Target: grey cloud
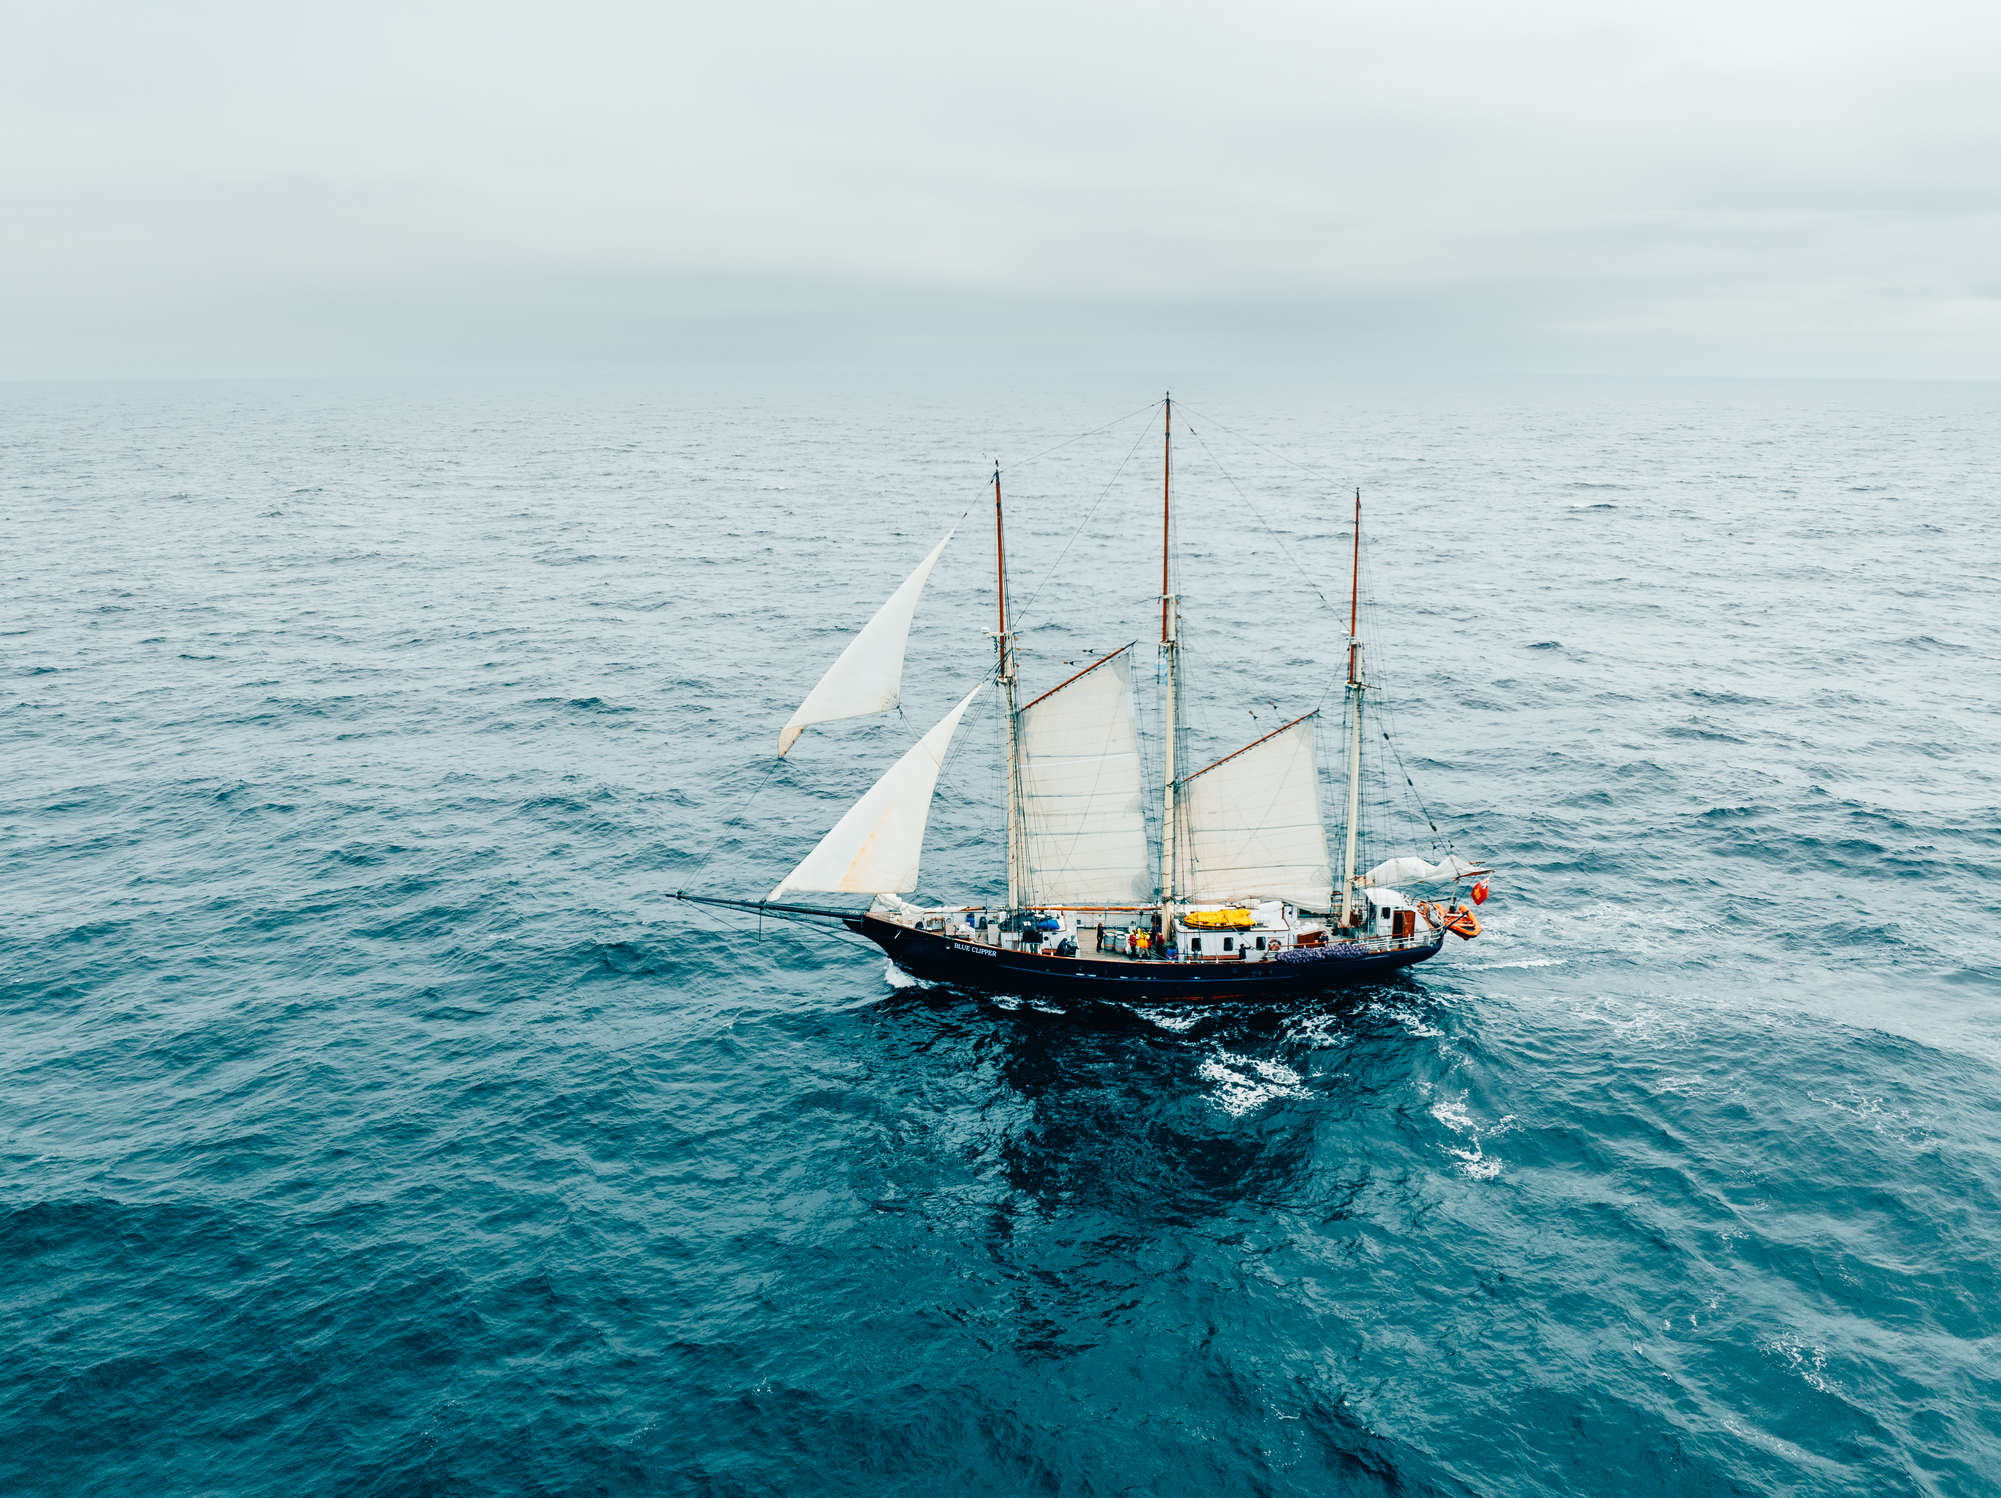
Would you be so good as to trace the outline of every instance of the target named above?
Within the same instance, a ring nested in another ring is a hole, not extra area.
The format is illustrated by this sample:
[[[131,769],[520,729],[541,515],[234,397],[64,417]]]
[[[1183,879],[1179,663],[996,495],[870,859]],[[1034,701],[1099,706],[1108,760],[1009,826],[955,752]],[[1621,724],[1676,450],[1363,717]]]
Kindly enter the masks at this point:
[[[439,367],[787,355],[865,347],[893,362],[945,319],[1012,332],[1022,357],[1105,354],[1136,332],[1189,358],[1423,358],[1471,366],[2001,375],[2001,315],[1990,267],[2001,257],[2001,19],[1987,6],[1702,5],[1646,18],[1579,4],[1362,8],[1280,4],[921,6],[384,5],[285,9],[228,2],[169,9],[101,0],[7,7],[0,56],[0,374]]]

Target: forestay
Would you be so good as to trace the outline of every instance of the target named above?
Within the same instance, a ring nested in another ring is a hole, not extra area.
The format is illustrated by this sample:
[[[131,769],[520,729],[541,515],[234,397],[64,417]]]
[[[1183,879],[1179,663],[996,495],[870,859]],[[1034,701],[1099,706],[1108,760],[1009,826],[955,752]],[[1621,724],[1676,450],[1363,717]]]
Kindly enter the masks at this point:
[[[925,584],[955,529],[935,546],[835,660],[781,731],[778,754],[784,757],[805,727],[818,723],[886,712],[898,705],[905,650],[914,614]]]
[[[1282,898],[1314,909],[1326,909],[1331,896],[1331,870],[1321,809],[1314,731],[1317,714],[1309,714],[1181,781],[1177,854],[1181,898],[1193,901],[1227,901],[1262,896]]]
[[[1133,704],[1133,674],[1129,647],[1106,657],[1022,709],[1018,715],[1019,772],[1018,783],[1028,901],[1037,904],[1131,904],[1150,898],[1152,891],[1139,739]]]
[[[795,891],[866,893],[905,893],[917,889],[923,839],[936,780],[959,720],[986,683],[982,682],[889,769],[767,898],[775,900]]]

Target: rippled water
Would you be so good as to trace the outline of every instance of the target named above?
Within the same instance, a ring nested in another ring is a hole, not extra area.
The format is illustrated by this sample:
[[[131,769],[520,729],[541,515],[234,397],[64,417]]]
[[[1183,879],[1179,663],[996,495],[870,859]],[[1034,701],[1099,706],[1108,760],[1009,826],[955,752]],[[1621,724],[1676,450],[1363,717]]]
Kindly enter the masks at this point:
[[[47,1493],[1992,1493],[2001,1483],[2001,680],[2001,389],[1691,385],[1332,393],[1180,405],[1185,592],[1200,746],[1227,748],[1321,698],[1337,664],[1347,485],[1368,495],[1377,664],[1411,770],[1440,824],[1504,868],[1483,935],[1395,984],[1280,1010],[1058,1010],[913,985],[875,953],[792,929],[711,924],[663,898],[678,886],[762,891],[988,659],[984,472],[1146,400],[692,400],[629,390],[416,386],[14,387],[0,393],[6,589],[0,835],[11,896],[0,938],[0,1488]],[[1143,417],[1009,472],[1029,678],[1148,631],[1155,456]],[[772,769],[774,731],[844,636],[961,510],[968,521],[918,616],[903,719],[827,729]],[[992,888],[991,787],[974,733],[943,780],[926,877],[941,891]]]

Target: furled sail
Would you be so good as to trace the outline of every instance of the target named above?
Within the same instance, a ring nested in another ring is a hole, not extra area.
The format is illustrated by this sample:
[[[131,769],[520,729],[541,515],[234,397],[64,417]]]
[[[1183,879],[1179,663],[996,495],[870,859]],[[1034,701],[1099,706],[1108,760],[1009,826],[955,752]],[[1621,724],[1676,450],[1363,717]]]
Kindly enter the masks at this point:
[[[1028,899],[1035,904],[1129,904],[1148,899],[1152,892],[1139,739],[1133,704],[1133,674],[1129,646],[1100,660],[1018,711],[1019,764],[1018,791]]]
[[[1405,856],[1389,859],[1360,875],[1360,884],[1371,887],[1451,882],[1491,871],[1484,866],[1453,853],[1434,865],[1417,856]]]
[[[985,683],[980,683],[909,750],[866,793],[767,897],[774,900],[794,891],[872,893],[915,891],[917,887],[922,844],[935,782],[958,723]]]
[[[1178,893],[1192,901],[1238,900],[1258,896],[1283,898],[1315,909],[1328,907],[1332,880],[1320,799],[1314,732],[1317,714],[1309,714],[1183,780],[1179,791]]]
[[[898,705],[906,644],[914,614],[925,584],[955,529],[939,542],[874,615],[827,670],[781,731],[778,752],[783,757],[805,728],[816,723],[886,712]]]

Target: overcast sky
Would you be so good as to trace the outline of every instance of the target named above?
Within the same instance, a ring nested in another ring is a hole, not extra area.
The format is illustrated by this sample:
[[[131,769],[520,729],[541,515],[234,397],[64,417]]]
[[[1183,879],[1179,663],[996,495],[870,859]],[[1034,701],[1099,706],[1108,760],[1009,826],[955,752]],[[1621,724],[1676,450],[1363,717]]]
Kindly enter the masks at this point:
[[[1263,0],[1021,4],[583,3],[274,4],[267,0],[0,0],[0,375],[552,365],[704,356],[728,345],[837,347],[877,330],[1045,328],[1087,341],[1163,326],[1342,358],[1409,356],[1475,368],[2001,376],[2001,4],[1687,3],[1628,16],[1600,3],[1333,4]]]

